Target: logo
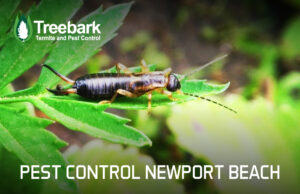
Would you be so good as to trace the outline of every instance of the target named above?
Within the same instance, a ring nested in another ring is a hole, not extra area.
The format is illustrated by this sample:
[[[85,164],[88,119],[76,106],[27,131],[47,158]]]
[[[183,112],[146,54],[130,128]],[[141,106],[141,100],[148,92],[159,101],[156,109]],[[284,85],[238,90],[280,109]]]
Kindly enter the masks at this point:
[[[29,16],[26,18],[23,14],[19,17],[18,15],[16,18],[14,26],[14,34],[17,39],[23,42],[29,40],[32,34],[32,25],[31,20]]]
[[[90,23],[86,23],[72,24],[69,20],[66,24],[62,24],[47,23],[43,20],[33,20],[34,30],[36,32],[34,36],[38,41],[59,41],[64,40],[79,41],[77,40],[86,41],[96,41],[101,39],[101,33],[100,28],[101,24],[97,24],[94,20]],[[30,17],[25,17],[22,13],[22,15],[16,17],[14,26],[14,30],[13,30],[15,38],[23,42],[24,42],[30,39],[33,33],[32,23]]]
[[[37,29],[37,33],[35,36],[37,40],[58,40],[56,41],[65,40],[69,40],[73,41],[80,40],[100,40],[100,35],[101,33],[100,28],[101,24],[97,24],[94,20],[92,23],[83,24],[83,23],[76,24],[72,24],[69,20],[66,24],[55,24],[47,23],[46,24],[44,20],[35,20],[32,22],[36,25]]]

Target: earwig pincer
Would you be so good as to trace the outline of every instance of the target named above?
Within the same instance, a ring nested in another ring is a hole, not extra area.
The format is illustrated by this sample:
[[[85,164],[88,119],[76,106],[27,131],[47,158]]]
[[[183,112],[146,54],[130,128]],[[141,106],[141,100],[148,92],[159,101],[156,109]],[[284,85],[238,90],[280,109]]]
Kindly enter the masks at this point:
[[[170,100],[177,100],[172,95],[173,92],[177,92],[182,94],[196,97],[207,100],[222,106],[234,112],[235,111],[219,103],[201,96],[197,96],[188,93],[184,93],[180,90],[181,86],[180,81],[182,80],[177,78],[175,74],[171,72],[171,67],[163,71],[157,71],[151,72],[143,59],[141,62],[141,67],[142,71],[138,73],[131,72],[127,67],[120,63],[119,62],[116,66],[117,73],[100,73],[90,74],[77,78],[76,80],[72,80],[57,72],[51,67],[47,65],[42,65],[54,73],[64,81],[72,85],[72,88],[68,89],[64,89],[59,85],[57,85],[56,90],[50,89],[47,90],[56,95],[60,95],[77,94],[85,98],[97,100],[101,100],[99,104],[112,103],[118,95],[120,95],[132,98],[146,94],[148,98],[148,112],[151,108],[151,104],[152,92],[156,91],[162,94],[167,95]],[[213,63],[218,60],[223,59],[225,55],[208,63],[193,71],[193,74],[206,66]],[[191,75],[190,73],[184,77]]]

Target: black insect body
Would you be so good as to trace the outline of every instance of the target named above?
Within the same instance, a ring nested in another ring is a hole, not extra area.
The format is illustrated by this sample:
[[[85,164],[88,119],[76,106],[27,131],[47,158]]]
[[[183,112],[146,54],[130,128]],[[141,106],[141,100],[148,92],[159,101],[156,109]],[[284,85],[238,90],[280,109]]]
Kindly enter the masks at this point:
[[[133,73],[126,67],[120,63],[116,65],[117,73],[102,73],[90,74],[80,77],[74,81],[62,75],[46,64],[44,66],[68,83],[74,85],[69,89],[64,89],[58,85],[55,90],[49,89],[47,90],[57,95],[77,94],[86,98],[100,100],[99,104],[112,103],[118,95],[126,96],[132,98],[147,94],[148,98],[148,112],[151,108],[151,104],[152,92],[155,91],[168,96],[170,100],[177,100],[172,97],[172,92],[176,92],[187,95],[196,97],[207,100],[222,106],[234,112],[235,111],[223,105],[209,99],[191,94],[181,92],[180,80],[172,73],[170,68],[163,71],[159,71],[151,72],[145,62],[141,61],[142,72],[138,73]],[[120,73],[121,69],[124,73]],[[220,60],[221,58],[215,60]]]
[[[154,90],[160,88],[164,88],[168,85],[168,80],[171,75],[167,76],[161,72],[154,72],[156,73],[135,74],[137,73],[129,74],[107,73],[101,73],[86,75],[75,80],[73,88],[76,89],[77,94],[83,97],[94,99],[111,99],[117,93],[125,96],[132,97],[137,97]]]
[[[156,91],[166,95],[171,99],[174,100],[171,92],[176,91],[180,89],[180,82],[175,75],[171,73],[171,69],[167,69],[163,71],[150,72],[146,64],[142,61],[142,73],[133,73],[126,67],[120,63],[116,65],[117,73],[104,73],[90,74],[80,77],[74,81],[62,75],[49,66],[44,64],[44,66],[53,72],[62,79],[67,82],[74,86],[70,89],[64,90],[59,86],[55,89],[57,90],[47,89],[51,92],[57,95],[65,95],[69,94],[74,93],[86,98],[93,99],[101,99],[100,104],[113,102],[117,96],[117,95],[121,95],[129,97],[138,97],[147,93],[148,97],[148,108],[151,109],[151,102],[152,92]],[[124,73],[120,73],[120,69],[124,71]],[[165,88],[170,91],[164,91]]]

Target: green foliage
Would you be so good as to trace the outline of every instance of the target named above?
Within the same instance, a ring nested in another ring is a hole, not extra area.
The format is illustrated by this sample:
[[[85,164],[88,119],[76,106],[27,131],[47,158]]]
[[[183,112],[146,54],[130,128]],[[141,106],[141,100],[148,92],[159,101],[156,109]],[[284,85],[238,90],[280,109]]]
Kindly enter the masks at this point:
[[[140,31],[131,37],[126,38],[122,41],[120,45],[121,51],[126,53],[129,52],[134,52],[135,50],[137,57],[138,55],[139,59],[143,59],[149,63],[151,64],[153,63],[157,64],[158,69],[163,69],[170,66],[171,62],[171,61],[167,55],[159,49],[158,44],[153,38],[149,32],[145,31]]]
[[[1,119],[0,123],[1,129],[1,144],[8,150],[17,156],[23,163],[32,164],[59,164],[63,166],[60,171],[60,176],[63,180],[65,162],[59,151],[60,148],[66,145],[51,133],[47,132],[44,128],[53,122],[42,119],[35,118],[24,114],[29,114],[27,107],[24,107],[24,101],[31,102],[42,109],[52,114],[60,111],[66,115],[68,114],[53,104],[54,108],[46,103],[53,102],[46,99],[40,99],[40,94],[45,92],[45,86],[53,85],[57,82],[56,78],[48,72],[43,72],[36,86],[32,88],[12,94],[16,96],[11,98],[5,103],[5,98],[1,98],[1,109]],[[38,42],[35,38],[32,38],[24,44],[13,37],[9,39],[1,50],[0,57],[2,58],[0,75],[2,76],[0,83],[1,97],[13,91],[10,87],[4,87],[9,83],[16,78],[42,58],[47,52],[51,51],[49,56],[46,62],[54,66],[62,65],[61,67],[68,68],[64,71],[68,73],[76,68],[88,59],[96,50],[113,37],[115,32],[128,12],[132,3],[115,6],[103,12],[100,8],[79,22],[85,23],[95,20],[103,25],[102,31],[103,35],[101,41],[77,41],[69,42],[67,41],[57,42],[53,45],[53,41],[42,41]],[[72,17],[82,4],[80,0],[69,2],[43,0],[37,7],[32,8],[29,15],[34,20],[42,17],[46,22],[53,23],[64,23]],[[136,137],[129,132],[134,131],[139,134],[136,130],[124,125],[125,120],[112,115],[100,112],[101,118],[110,121],[115,121],[110,126],[104,125],[108,131],[112,128],[115,130],[119,127],[127,130],[126,134],[133,138]],[[99,132],[92,135],[97,136],[101,131],[97,127],[85,125],[86,132],[90,134],[97,129]],[[69,187],[75,188],[74,183],[64,178],[62,185]],[[65,125],[69,125],[71,116],[65,116]],[[73,122],[74,129],[78,129],[80,126],[75,126]],[[142,137],[150,142],[145,136],[141,134]],[[122,143],[126,143],[125,139]],[[96,116],[100,114],[93,114]],[[138,136],[137,140],[140,140]]]
[[[163,52],[158,49],[158,47],[157,43],[153,42],[149,42],[151,43],[148,43],[143,52],[141,57],[146,60],[146,61],[150,63],[154,63],[159,64],[159,68],[162,69],[163,69],[170,66],[171,62],[171,61],[167,55]]]
[[[292,20],[287,26],[284,31],[281,38],[281,44],[272,44],[259,40],[255,40],[251,39],[251,33],[253,29],[246,28],[237,32],[237,36],[235,38],[234,43],[238,49],[240,51],[255,57],[259,60],[259,65],[255,68],[251,68],[248,72],[249,82],[246,86],[243,93],[245,97],[250,97],[262,93],[258,90],[261,90],[266,82],[270,86],[266,86],[276,91],[268,91],[275,97],[276,103],[283,103],[286,99],[285,103],[293,103],[292,97],[290,92],[293,92],[293,89],[297,88],[297,84],[299,84],[298,78],[299,76],[297,72],[292,72],[284,77],[280,80],[277,80],[278,76],[278,65],[279,67],[278,60],[281,57],[287,61],[291,61],[296,59],[300,53],[299,40],[298,36],[300,28],[299,16]]]
[[[299,36],[300,30],[300,18],[298,17],[292,20],[286,28],[282,36],[281,50],[283,55],[286,59],[290,60],[300,55],[300,40]]]
[[[75,130],[83,132],[95,137],[104,139],[112,141],[118,143],[129,144],[139,146],[147,145],[151,145],[151,141],[142,133],[135,129],[126,125],[125,125],[129,120],[104,112],[107,107],[107,105],[100,106],[94,103],[89,103],[70,100],[67,100],[43,97],[43,98],[34,100],[33,102],[39,109],[47,114],[51,118],[59,122],[69,128]]]
[[[4,104],[2,105],[5,106],[12,107],[16,109],[19,113],[23,113],[33,116],[35,116],[34,109],[34,108],[32,104],[28,102],[19,102],[21,103]],[[13,86],[10,84],[8,85],[4,88],[1,90],[0,89],[0,94],[4,95],[9,94],[13,92],[14,92]]]
[[[211,26],[207,26],[209,25],[205,26],[203,28],[202,27],[200,32],[204,39],[205,38],[206,40],[210,40],[211,41],[216,40],[216,39],[218,32]]]
[[[9,151],[13,153],[23,162],[29,164],[40,164],[38,165],[47,164],[63,164],[65,163],[63,158],[59,151],[60,148],[64,147],[66,143],[60,140],[54,135],[47,131],[43,129],[53,122],[43,119],[33,117],[18,113],[18,112],[13,109],[1,106],[0,111],[0,141],[5,148]],[[63,166],[59,170],[59,174],[61,178],[65,176],[65,167]],[[71,185],[71,182],[65,178],[64,181]],[[75,186],[73,184],[73,189]]]
[[[256,26],[245,27],[235,31],[234,35],[233,42],[238,51],[248,54],[248,55],[256,57],[259,62],[257,67],[249,69],[248,74],[249,79],[249,83],[245,87],[243,95],[247,97],[252,97],[260,93],[267,80],[271,88],[275,88],[277,83],[276,79],[279,75],[279,71],[278,67],[283,64],[278,64],[278,59],[282,58],[284,62],[288,62],[286,66],[290,66],[290,68],[293,64],[296,69],[297,65],[297,58],[300,53],[300,46],[299,48],[300,40],[298,36],[300,29],[300,17],[295,17],[290,21],[283,31],[279,40],[279,44],[275,43],[271,43],[263,39],[263,32],[257,29]],[[285,67],[281,67],[282,69],[287,68]],[[284,88],[281,89],[285,90]]]
[[[85,62],[89,58],[99,51],[99,48],[115,36],[115,32],[120,26],[123,20],[127,14],[131,5],[131,3],[127,4],[120,4],[103,11],[101,7],[96,10],[92,13],[82,19],[77,23],[89,23],[92,21],[101,24],[101,39],[98,41],[85,41],[81,40],[75,41],[60,41],[50,53],[45,63],[49,65],[58,71],[63,74],[67,74],[71,72],[77,68]],[[38,81],[34,87],[16,94],[13,96],[19,96],[37,94],[45,92],[45,88],[49,88],[55,85],[60,79],[51,72],[45,69],[43,69]]]
[[[93,21],[101,24],[101,41],[37,41],[35,37],[36,32],[33,32],[33,37],[25,43],[20,42],[12,37],[6,43],[0,51],[1,62],[0,67],[0,92],[0,141],[4,148],[20,159],[20,162],[30,164],[62,164],[59,177],[61,177],[60,183],[64,186],[75,189],[74,183],[65,178],[63,173],[66,163],[58,150],[67,144],[60,140],[54,135],[44,129],[54,121],[34,117],[32,106],[27,103],[32,104],[54,120],[73,130],[79,131],[95,137],[118,143],[127,144],[138,146],[151,145],[151,140],[140,131],[127,125],[128,120],[106,112],[106,108],[131,109],[147,109],[147,100],[145,96],[133,99],[125,98],[118,98],[116,102],[108,105],[99,105],[98,103],[81,98],[76,95],[64,96],[55,96],[49,93],[45,88],[55,86],[59,80],[52,72],[43,69],[37,83],[31,88],[15,92],[9,84],[27,70],[49,53],[45,63],[51,66],[63,74],[67,75],[85,62],[97,52],[102,46],[116,35],[116,31],[122,23],[130,8],[132,3],[127,3],[114,6],[103,11],[101,7],[97,9],[92,13],[81,19],[78,23],[89,23]],[[71,18],[80,7],[82,3],[80,0],[63,2],[56,0],[42,0],[37,7],[33,7],[29,13],[32,20],[43,18],[46,23],[63,23]],[[182,80],[182,91],[200,95],[218,94],[227,89],[230,84],[219,85],[209,84],[202,80]],[[196,98],[177,94],[174,95],[177,101],[170,101],[167,97],[160,94],[153,94],[153,107],[184,102],[196,99]],[[141,71],[141,67],[133,67],[132,71],[137,72]],[[116,68],[114,67],[105,72],[116,72]],[[155,69],[155,65],[149,65],[151,71]]]
[[[281,104],[286,104],[290,105],[299,106],[299,101],[300,95],[299,97],[300,85],[300,73],[298,72],[292,72],[284,76],[278,83],[275,92],[275,100],[276,104],[280,105]]]
[[[132,119],[133,119],[132,125],[140,130],[146,135],[150,138],[152,138],[154,137],[159,133],[160,127],[163,122],[162,121],[161,122],[162,118],[153,118],[146,112],[148,111],[140,110],[134,110],[130,111],[131,110],[127,111],[127,116]],[[160,108],[155,108],[151,113],[151,115],[155,114],[155,112]]]
[[[216,180],[224,193],[230,193],[237,192],[241,193],[248,192],[259,192],[263,187],[265,192],[284,192],[288,191],[293,192],[299,191],[298,185],[300,178],[299,174],[300,170],[299,165],[300,156],[299,147],[299,129],[300,123],[298,118],[299,112],[298,108],[286,104],[281,107],[276,107],[269,102],[262,98],[248,102],[244,99],[232,96],[226,100],[226,104],[236,107],[238,114],[236,115],[230,113],[213,104],[202,102],[193,102],[174,107],[171,111],[171,114],[167,121],[169,127],[176,137],[176,141],[181,147],[190,152],[196,157],[203,158],[210,163],[227,165],[232,164],[267,164],[280,165],[281,169],[281,173],[280,180],[265,182],[260,182],[260,187],[256,181],[237,181],[233,182],[224,178],[220,180]],[[211,115],[214,115],[213,120]]]
[[[12,24],[12,16],[15,10],[19,4],[20,2],[20,0],[13,0],[9,1],[1,0],[0,3],[0,24],[1,24],[0,29],[0,45],[1,47],[7,38],[6,34]]]
[[[110,56],[104,53],[103,53],[99,55],[96,55],[91,58],[87,61],[87,67],[88,73],[92,73],[99,72],[101,67],[106,66],[110,64],[111,60]]]
[[[243,94],[246,97],[252,97],[260,93],[259,89],[260,90],[266,81],[273,81],[277,75],[277,61],[280,57],[280,53],[277,45],[268,42],[264,42],[258,39],[252,39],[253,34],[257,33],[258,30],[254,28],[249,27],[247,28],[243,28],[235,32],[234,43],[238,50],[251,56],[254,56],[258,61],[257,67],[249,69],[248,74],[249,82],[244,89]]]
[[[14,37],[11,37],[6,43],[2,49],[1,48],[0,57],[1,61],[0,66],[0,78],[1,76],[0,85],[0,90],[4,87],[27,70],[44,57],[47,52],[49,52],[53,45],[52,44],[53,41],[39,41],[34,37],[29,40],[25,44]],[[40,2],[39,6],[31,10],[29,15],[32,20],[37,20],[41,18],[47,23],[64,23],[78,10],[82,3],[80,0],[68,0],[63,2],[58,0],[44,0]],[[36,33],[34,30],[34,36]]]
[[[146,31],[139,31],[132,37],[125,38],[124,41],[123,39],[120,45],[120,48],[122,52],[130,52],[140,47],[141,47],[146,44],[151,40],[151,35]]]
[[[150,166],[155,164],[152,158],[142,154],[135,148],[130,147],[128,148],[124,148],[119,145],[106,144],[100,141],[92,141],[81,148],[74,146],[70,147],[65,153],[66,156],[71,164],[76,165],[89,165],[93,166],[101,164],[102,165],[110,165],[112,164],[120,166],[129,164],[135,167],[135,175],[142,177],[144,177],[145,164]],[[136,180],[132,179],[128,180],[108,179],[95,180],[93,179],[87,180],[78,180],[79,189],[82,194],[96,194],[100,191],[107,194],[124,193],[145,193],[164,193],[171,192],[169,193],[181,194],[185,193],[182,185],[173,180],[159,180],[147,179]],[[62,192],[58,190],[50,183],[45,186],[43,194],[58,193]],[[99,169],[99,174],[105,174],[106,177],[109,177],[109,173],[106,169],[105,173]]]
[[[8,151],[0,145],[0,168],[1,172],[0,183],[0,193],[4,193],[17,194],[21,193],[26,194],[39,193],[42,187],[41,181],[37,180],[33,180],[32,181],[30,177],[25,176],[24,179],[20,180],[20,165],[23,164],[18,157],[14,154]]]
[[[130,8],[132,3],[125,4],[120,4],[103,11],[101,7],[96,10],[92,13],[82,19],[77,23],[89,23],[93,21],[97,23],[101,24],[101,39],[98,41],[64,41],[60,42],[55,49],[53,49],[45,63],[49,65],[57,70],[63,74],[68,74],[72,71],[76,69],[81,65],[89,58],[97,52],[98,52],[100,47],[102,46],[116,35],[115,31],[119,28],[123,20],[127,14]],[[41,87],[43,91],[45,87],[50,87],[56,84],[60,80],[52,73],[44,69],[41,75],[37,84],[40,89]]]

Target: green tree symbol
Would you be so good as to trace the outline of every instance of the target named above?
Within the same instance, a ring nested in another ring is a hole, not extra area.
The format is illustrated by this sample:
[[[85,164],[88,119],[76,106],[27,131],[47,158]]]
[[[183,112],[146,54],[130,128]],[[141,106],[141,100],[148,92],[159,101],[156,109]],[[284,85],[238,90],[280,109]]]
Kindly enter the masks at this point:
[[[29,16],[26,18],[23,14],[19,17],[18,15],[16,18],[14,26],[14,34],[17,39],[23,42],[29,40],[32,34],[32,26],[30,16]]]

